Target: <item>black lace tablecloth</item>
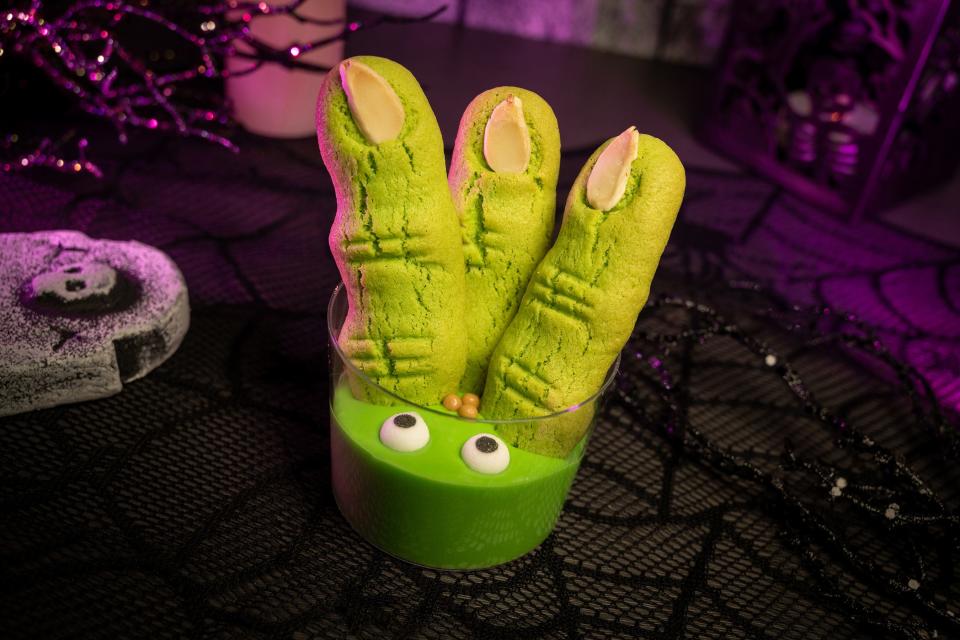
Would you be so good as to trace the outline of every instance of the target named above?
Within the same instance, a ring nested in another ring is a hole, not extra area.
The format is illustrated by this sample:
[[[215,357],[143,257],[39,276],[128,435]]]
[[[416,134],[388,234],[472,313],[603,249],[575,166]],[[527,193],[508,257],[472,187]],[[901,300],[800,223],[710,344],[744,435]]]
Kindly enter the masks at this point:
[[[325,244],[335,202],[313,141],[277,142],[242,136],[239,156],[199,142],[147,138],[113,151],[106,135],[98,146],[107,175],[103,181],[36,174],[0,176],[0,232],[72,227],[95,237],[142,240],[168,251],[186,275],[193,307],[192,326],[179,352],[152,374],[112,398],[2,419],[0,429],[0,638],[409,638],[844,638],[904,635],[882,627],[885,620],[904,625],[930,619],[873,585],[828,549],[815,549],[826,569],[799,543],[772,493],[689,454],[677,434],[691,428],[752,464],[792,481],[780,468],[785,448],[856,473],[857,462],[792,394],[772,364],[728,337],[708,337],[696,331],[704,317],[685,305],[656,304],[643,313],[615,395],[598,426],[555,532],[532,554],[497,569],[461,573],[424,570],[387,557],[361,540],[338,514],[330,489],[324,306],[338,276]],[[688,167],[688,196],[651,298],[667,293],[711,305],[791,362],[818,400],[900,455],[956,510],[960,488],[958,464],[944,457],[945,446],[918,423],[910,398],[882,366],[768,316],[810,303],[851,309],[873,324],[894,353],[929,374],[947,415],[955,405],[960,261],[956,251],[870,223],[853,230],[744,174]],[[938,603],[958,614],[957,548],[948,544],[921,552]],[[851,528],[848,540],[904,580],[913,575],[898,548]],[[564,156],[561,183],[566,189],[586,155],[575,151]],[[814,488],[810,505],[842,516],[842,502]],[[678,335],[671,347],[650,335]],[[937,622],[940,638],[957,630]]]

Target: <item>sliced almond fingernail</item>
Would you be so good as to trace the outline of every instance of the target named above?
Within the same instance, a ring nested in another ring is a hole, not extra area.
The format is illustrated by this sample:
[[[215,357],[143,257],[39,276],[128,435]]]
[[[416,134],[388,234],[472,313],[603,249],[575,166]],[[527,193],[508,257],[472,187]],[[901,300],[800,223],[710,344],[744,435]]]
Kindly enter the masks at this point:
[[[485,127],[483,153],[488,164],[496,173],[523,173],[529,162],[531,150],[530,135],[524,118],[521,99],[511,95],[499,103],[493,110]]]
[[[631,126],[611,142],[599,156],[588,178],[586,188],[586,198],[591,207],[604,211],[610,210],[619,203],[624,194],[630,173],[631,166],[638,154],[639,135],[635,127]]]
[[[373,144],[379,144],[396,138],[404,125],[405,113],[399,97],[387,81],[367,65],[356,61],[346,60],[339,67],[341,84],[347,96],[348,104],[354,120],[365,137]]]

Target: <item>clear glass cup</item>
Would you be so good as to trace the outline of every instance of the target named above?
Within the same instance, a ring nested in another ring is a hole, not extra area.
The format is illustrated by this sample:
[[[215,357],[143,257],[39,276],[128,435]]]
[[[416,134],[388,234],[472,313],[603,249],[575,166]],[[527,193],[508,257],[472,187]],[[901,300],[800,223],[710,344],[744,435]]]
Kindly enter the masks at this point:
[[[601,389],[589,398],[562,411],[546,416],[516,420],[465,419],[440,407],[420,406],[389,392],[358,369],[341,350],[337,339],[349,307],[342,283],[331,295],[327,316],[330,351],[330,421],[332,482],[335,499],[343,516],[364,539],[393,556],[427,567],[450,569],[476,569],[489,567],[518,558],[537,547],[552,532],[580,463],[602,401],[618,372],[619,356],[608,371]],[[565,459],[536,454],[508,445],[509,466],[493,476],[472,470],[460,455],[465,441],[478,434],[498,434],[498,428],[548,429],[552,426],[569,425],[574,420],[586,425],[584,435]],[[427,425],[430,440],[420,450],[403,452],[386,447],[380,439],[381,426],[394,415],[414,411]]]

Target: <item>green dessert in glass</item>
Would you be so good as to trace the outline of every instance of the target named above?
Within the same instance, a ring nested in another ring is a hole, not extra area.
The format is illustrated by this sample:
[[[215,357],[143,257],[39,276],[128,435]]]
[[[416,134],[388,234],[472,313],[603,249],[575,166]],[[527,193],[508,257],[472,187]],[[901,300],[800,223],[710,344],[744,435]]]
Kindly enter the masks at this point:
[[[328,240],[344,284],[334,292],[329,308],[332,487],[342,514],[362,537],[393,555],[425,566],[458,569],[487,567],[516,558],[537,546],[552,530],[582,458],[602,400],[616,373],[619,354],[644,303],[683,196],[685,174],[677,156],[661,141],[630,128],[601,145],[587,161],[570,190],[559,235],[550,246],[560,152],[556,117],[542,97],[518,87],[500,87],[484,92],[469,105],[460,124],[448,179],[439,127],[419,84],[408,70],[384,58],[362,56],[346,60],[322,83],[317,110],[319,148],[337,194],[338,207]]]
[[[334,496],[343,515],[364,538],[390,554],[424,566],[457,569],[489,567],[519,557],[537,546],[552,531],[585,449],[587,436],[564,458],[535,454],[506,444],[497,434],[498,427],[518,421],[488,422],[482,418],[465,419],[439,405],[424,408],[394,397],[389,404],[376,404],[356,398],[388,394],[346,359],[336,340],[347,306],[342,287],[336,288],[327,314],[331,335],[331,451]],[[615,364],[602,390],[572,411],[595,411],[595,406],[614,377]],[[533,419],[545,425],[566,414]],[[366,387],[368,393],[354,394],[358,386]]]

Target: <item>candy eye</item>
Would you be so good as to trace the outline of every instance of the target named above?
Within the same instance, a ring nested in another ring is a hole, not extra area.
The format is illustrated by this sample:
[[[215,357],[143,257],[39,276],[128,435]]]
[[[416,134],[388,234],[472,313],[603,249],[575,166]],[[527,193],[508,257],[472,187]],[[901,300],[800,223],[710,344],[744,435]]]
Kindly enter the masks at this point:
[[[425,446],[430,439],[429,430],[426,423],[420,415],[414,412],[405,412],[392,415],[382,424],[379,434],[381,442],[387,447],[396,451],[405,452],[415,451]]]
[[[461,456],[468,467],[475,471],[485,474],[497,474],[505,470],[509,464],[509,450],[505,443],[496,436],[489,434],[478,434],[467,440],[461,450]]]

